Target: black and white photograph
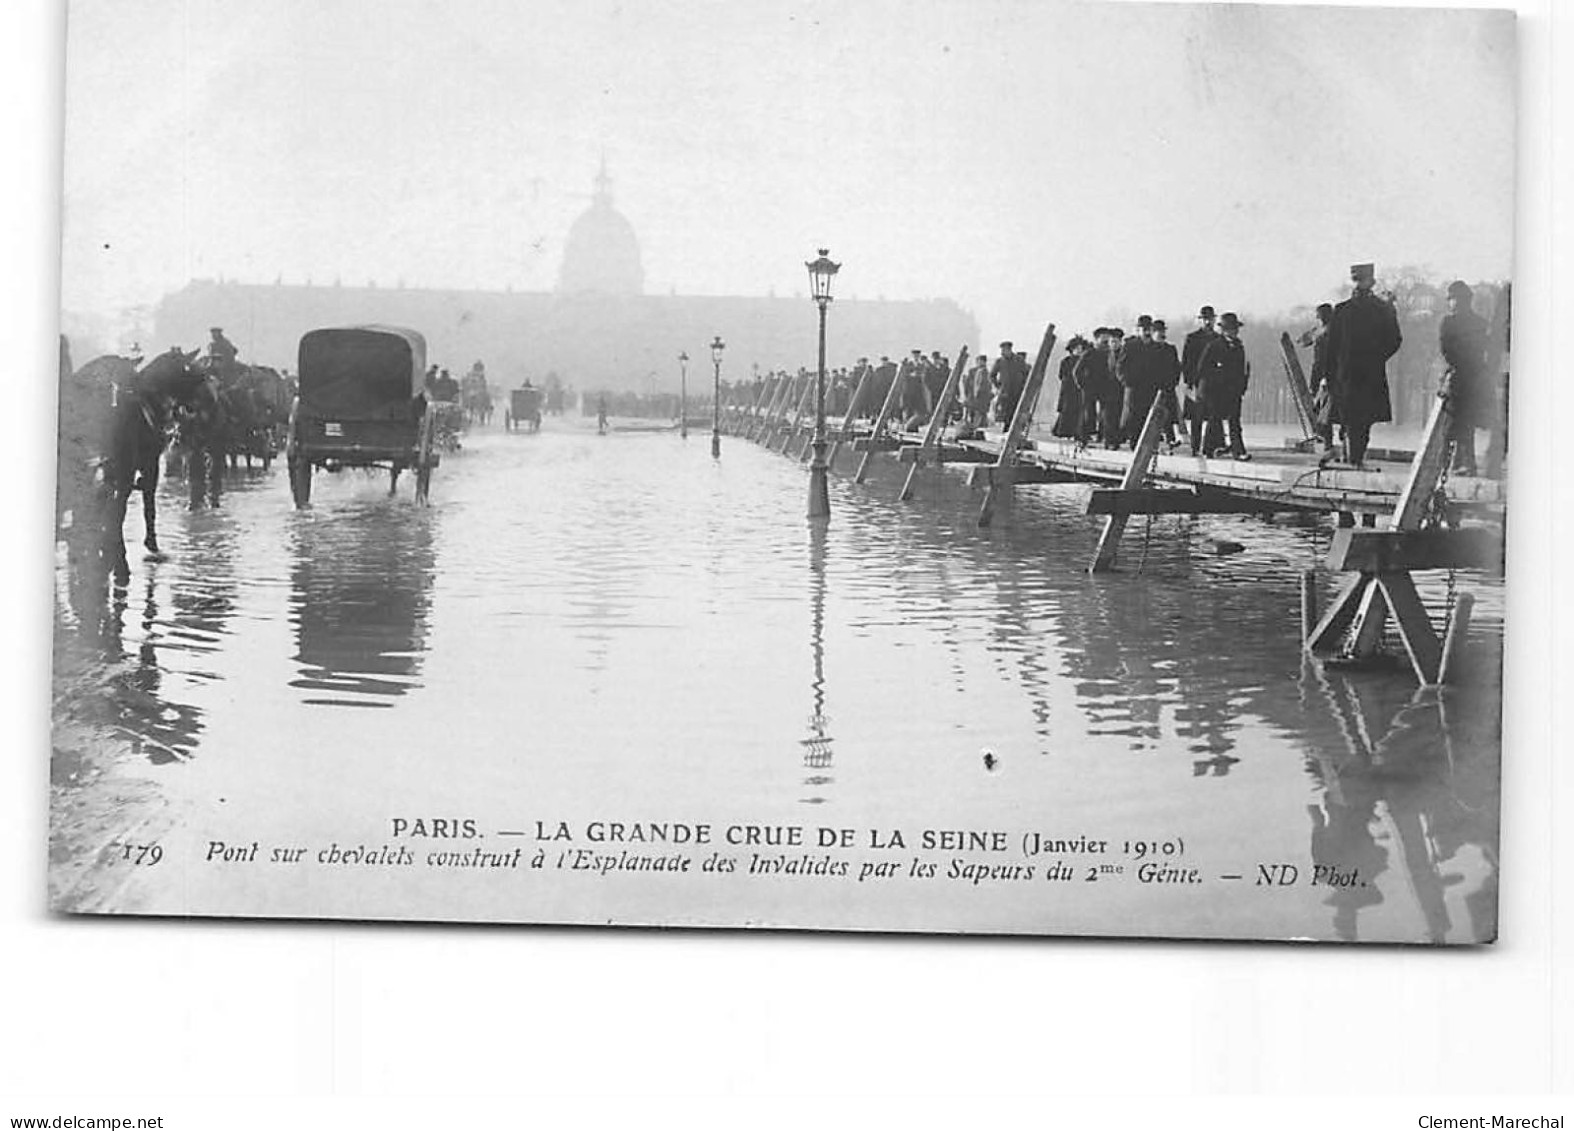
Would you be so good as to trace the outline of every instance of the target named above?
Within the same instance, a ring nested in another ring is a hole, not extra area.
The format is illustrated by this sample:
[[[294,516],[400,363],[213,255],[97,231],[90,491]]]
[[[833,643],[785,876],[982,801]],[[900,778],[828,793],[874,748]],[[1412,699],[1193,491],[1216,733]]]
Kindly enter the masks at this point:
[[[1016,3],[823,6],[71,0],[66,37],[49,905],[66,913],[1442,944],[1497,939],[1516,159],[1516,16],[1506,11],[1187,4]]]
[[[1317,1128],[1555,1128],[1572,1114],[1567,720],[1564,446],[1570,16],[1559,0],[849,0],[16,0],[0,7],[0,302],[7,346],[6,777],[0,787],[0,1124],[71,1129],[492,1126]]]

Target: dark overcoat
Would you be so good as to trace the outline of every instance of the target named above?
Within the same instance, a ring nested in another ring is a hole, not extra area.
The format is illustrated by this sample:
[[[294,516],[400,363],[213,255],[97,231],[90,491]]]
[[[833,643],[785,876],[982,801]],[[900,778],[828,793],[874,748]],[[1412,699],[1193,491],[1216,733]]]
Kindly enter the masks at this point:
[[[1385,362],[1398,351],[1402,340],[1396,313],[1392,305],[1368,291],[1357,293],[1335,307],[1328,333],[1331,397],[1335,401],[1338,421],[1349,427],[1359,427],[1393,420]]]
[[[1196,389],[1205,420],[1226,420],[1238,415],[1247,384],[1248,370],[1244,347],[1240,339],[1220,335],[1205,347],[1197,372]]]
[[[1082,434],[1083,406],[1081,393],[1075,378],[1075,372],[1079,359],[1076,355],[1068,354],[1061,361],[1058,372],[1059,387],[1056,408],[1056,414],[1051,431],[1054,436],[1067,438],[1079,438]]]
[[[1439,327],[1440,349],[1446,364],[1445,386],[1456,421],[1470,427],[1490,427],[1494,398],[1488,376],[1488,325],[1486,319],[1472,309],[1444,316]]]
[[[1135,438],[1145,422],[1154,400],[1159,391],[1159,383],[1157,343],[1136,337],[1125,342],[1116,357],[1116,376],[1123,390],[1123,411],[1120,424],[1123,435],[1129,439]]]

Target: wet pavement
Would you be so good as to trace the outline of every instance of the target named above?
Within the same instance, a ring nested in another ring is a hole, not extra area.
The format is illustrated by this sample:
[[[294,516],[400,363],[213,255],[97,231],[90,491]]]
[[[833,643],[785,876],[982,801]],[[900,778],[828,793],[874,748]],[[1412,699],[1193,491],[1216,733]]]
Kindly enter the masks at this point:
[[[1473,941],[1495,936],[1502,589],[1497,579],[1458,575],[1477,601],[1463,685],[1418,691],[1405,663],[1385,672],[1338,673],[1304,662],[1298,642],[1299,573],[1321,563],[1331,525],[1224,517],[1132,519],[1116,575],[1086,575],[1099,526],[1082,513],[1085,487],[1026,487],[981,531],[963,469],[922,476],[917,502],[895,502],[905,470],[886,457],[864,485],[832,479],[833,522],[819,533],[804,523],[805,472],[796,462],[727,436],[717,463],[706,435],[628,431],[599,436],[581,420],[550,419],[541,434],[474,431],[435,474],[429,509],[364,473],[319,474],[310,511],[293,510],[282,468],[235,474],[220,510],[185,512],[177,483],[163,488],[162,562],[135,560],[128,590],[107,605],[73,610],[62,580],[58,637],[54,890],[57,906],[84,910],[534,921],[663,922],[1406,941]],[[1010,879],[875,883],[607,875],[529,882],[427,869],[345,873],[208,866],[207,844],[384,845],[395,816],[474,820],[491,850],[530,842],[536,820],[704,823],[782,828],[879,830],[1009,830],[1012,860],[1038,869],[1031,885]],[[155,831],[168,852],[161,866],[94,876],[127,825]],[[1030,836],[1108,841],[1108,853],[1024,853]],[[1450,587],[1441,573],[1423,577],[1422,596],[1440,618]],[[1198,871],[1197,882],[1138,871],[1152,864]],[[1072,883],[1044,883],[1057,860],[1073,868]],[[1220,539],[1245,544],[1238,555],[1211,552]]]

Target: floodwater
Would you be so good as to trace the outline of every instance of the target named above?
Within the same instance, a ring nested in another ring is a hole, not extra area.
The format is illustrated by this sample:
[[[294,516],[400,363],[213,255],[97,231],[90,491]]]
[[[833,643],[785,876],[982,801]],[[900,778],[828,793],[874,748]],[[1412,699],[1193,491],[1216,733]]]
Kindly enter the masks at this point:
[[[102,621],[62,609],[56,660],[64,713],[122,741],[86,770],[56,733],[55,904],[69,909],[183,914],[794,926],[918,930],[1459,942],[1495,937],[1502,586],[1473,574],[1455,579],[1477,599],[1463,686],[1419,691],[1407,667],[1345,674],[1304,662],[1298,642],[1299,573],[1320,566],[1330,527],[1229,517],[1133,519],[1114,575],[1086,575],[1098,530],[1078,487],[1023,487],[985,531],[974,522],[981,497],[957,470],[923,472],[914,503],[895,502],[904,470],[883,456],[866,484],[853,485],[846,451],[832,485],[833,521],[816,531],[803,518],[807,473],[797,462],[729,436],[713,462],[707,433],[596,432],[564,418],[535,435],[474,430],[434,474],[430,508],[362,472],[319,473],[311,510],[294,511],[282,468],[236,474],[218,511],[184,511],[177,483],[163,489],[163,561],[134,560],[131,584]],[[601,861],[626,853],[692,857],[685,872],[634,872]],[[1439,620],[1449,593],[1442,575],[1425,575],[1421,593]],[[97,837],[68,826],[93,811],[121,832]],[[158,841],[156,864],[128,862],[126,848]],[[1244,543],[1243,553],[1215,554],[1214,538]]]

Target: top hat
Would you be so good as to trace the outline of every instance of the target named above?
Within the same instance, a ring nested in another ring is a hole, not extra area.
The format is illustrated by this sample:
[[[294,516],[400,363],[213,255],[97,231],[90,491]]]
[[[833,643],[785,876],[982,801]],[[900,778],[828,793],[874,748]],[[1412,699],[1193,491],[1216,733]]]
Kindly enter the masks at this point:
[[[1350,276],[1352,280],[1371,280],[1375,278],[1375,265],[1371,263],[1361,263],[1350,266]]]

